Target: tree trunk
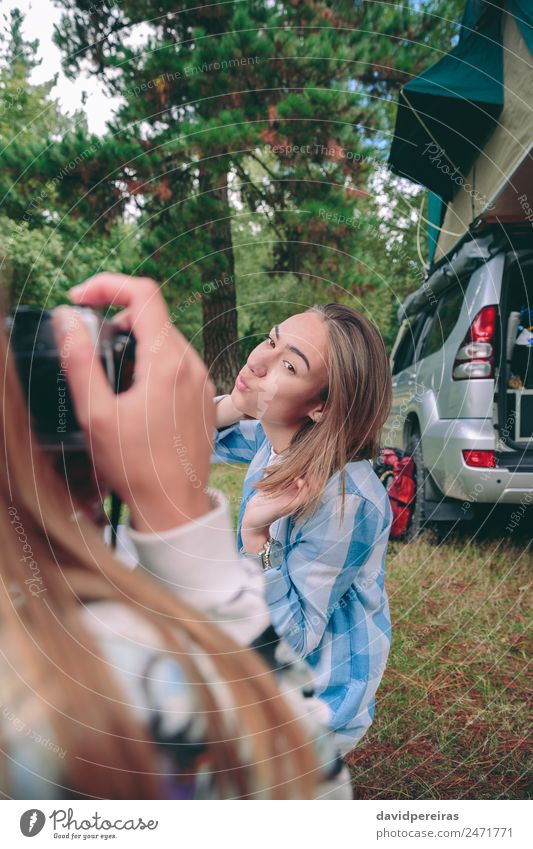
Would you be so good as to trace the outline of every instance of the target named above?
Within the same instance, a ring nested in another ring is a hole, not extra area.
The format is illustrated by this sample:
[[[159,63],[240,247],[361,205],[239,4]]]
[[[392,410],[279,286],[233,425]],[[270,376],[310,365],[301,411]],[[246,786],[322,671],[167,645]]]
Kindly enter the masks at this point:
[[[4,259],[0,266],[0,315],[3,315],[15,308],[17,302],[16,295],[16,283],[13,265],[11,261]]]
[[[231,392],[236,377],[241,367],[238,336],[234,263],[231,228],[231,212],[228,200],[227,173],[215,174],[205,166],[200,166],[199,189],[205,199],[212,199],[212,203],[207,205],[211,212],[207,230],[210,236],[211,255],[202,263],[203,340],[204,360],[219,394]]]

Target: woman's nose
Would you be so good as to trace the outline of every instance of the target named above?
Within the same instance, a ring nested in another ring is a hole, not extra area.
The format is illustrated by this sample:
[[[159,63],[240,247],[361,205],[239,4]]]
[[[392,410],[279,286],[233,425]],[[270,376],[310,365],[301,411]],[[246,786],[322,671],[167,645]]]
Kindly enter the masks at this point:
[[[259,363],[255,361],[248,360],[248,367],[252,373],[257,377],[264,377],[266,373],[266,367],[263,363]]]
[[[251,355],[248,359],[247,364],[248,368],[258,379],[266,375],[267,371],[266,363],[264,363],[260,357]]]

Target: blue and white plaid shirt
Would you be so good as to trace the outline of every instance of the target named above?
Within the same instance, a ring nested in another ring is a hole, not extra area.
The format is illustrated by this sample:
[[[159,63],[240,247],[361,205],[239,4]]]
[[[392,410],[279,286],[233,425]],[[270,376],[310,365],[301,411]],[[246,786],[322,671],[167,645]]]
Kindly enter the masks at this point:
[[[343,751],[349,751],[364,734],[373,720],[375,694],[386,665],[390,644],[390,620],[388,600],[384,584],[384,566],[392,516],[388,496],[368,460],[346,464],[346,496],[344,518],[340,524],[341,488],[339,471],[330,478],[317,512],[295,528],[292,517],[281,518],[270,526],[271,535],[285,546],[282,566],[266,571],[266,596],[274,628],[298,656],[305,658],[313,670],[316,694],[326,701],[331,711],[330,727],[335,731]],[[257,491],[251,485],[262,478],[272,456],[272,447],[259,420],[244,420],[215,433],[212,462],[250,463],[244,483],[238,523],[237,546],[242,551],[241,524],[247,502]]]

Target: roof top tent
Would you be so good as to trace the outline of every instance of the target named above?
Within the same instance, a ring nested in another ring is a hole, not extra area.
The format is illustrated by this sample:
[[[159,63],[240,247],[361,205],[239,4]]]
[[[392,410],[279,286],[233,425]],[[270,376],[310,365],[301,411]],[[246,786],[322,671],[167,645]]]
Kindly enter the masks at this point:
[[[533,3],[529,0],[467,0],[458,44],[436,64],[404,86],[400,92],[395,134],[389,160],[391,171],[428,188],[428,237],[430,263],[437,262],[450,253],[469,232],[477,232],[486,225],[533,221]]]
[[[437,297],[460,279],[464,280],[480,265],[503,253],[507,259],[498,266],[497,295],[499,313],[493,423],[506,452],[529,450],[528,458],[533,458],[533,174],[533,0],[467,0],[457,45],[434,65],[404,86],[400,92],[396,126],[389,162],[392,171],[429,189],[428,206],[429,277],[422,287],[407,298],[399,309],[399,319],[415,314],[426,305],[430,291]]]

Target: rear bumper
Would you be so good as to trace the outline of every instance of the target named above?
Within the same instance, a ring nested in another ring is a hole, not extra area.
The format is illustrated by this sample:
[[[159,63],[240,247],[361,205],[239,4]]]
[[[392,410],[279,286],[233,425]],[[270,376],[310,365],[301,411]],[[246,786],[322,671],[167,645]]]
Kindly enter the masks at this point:
[[[455,419],[451,420],[440,420],[426,429],[422,435],[422,445],[425,464],[443,495],[468,503],[511,504],[522,503],[533,504],[533,452],[497,452],[498,466],[494,468],[473,468],[466,465],[462,453],[464,449],[496,450],[496,432],[491,421],[482,419]]]

